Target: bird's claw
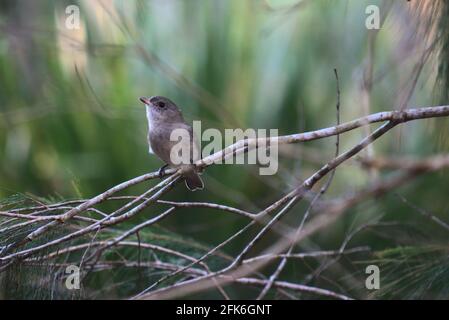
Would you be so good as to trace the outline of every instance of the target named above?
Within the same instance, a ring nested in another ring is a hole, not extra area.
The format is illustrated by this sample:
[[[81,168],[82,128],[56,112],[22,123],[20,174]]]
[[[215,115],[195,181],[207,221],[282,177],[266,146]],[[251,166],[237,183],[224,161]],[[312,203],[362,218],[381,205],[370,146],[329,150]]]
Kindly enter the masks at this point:
[[[168,166],[168,164],[167,164],[163,166],[159,169],[158,174],[160,179],[162,179],[165,174],[165,170]]]

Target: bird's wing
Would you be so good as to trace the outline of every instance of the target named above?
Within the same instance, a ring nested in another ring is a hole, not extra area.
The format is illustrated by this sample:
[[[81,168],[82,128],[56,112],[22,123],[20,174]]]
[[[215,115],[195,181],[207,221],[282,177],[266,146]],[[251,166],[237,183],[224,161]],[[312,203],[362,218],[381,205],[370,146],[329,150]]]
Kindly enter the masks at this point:
[[[192,150],[190,148],[193,148],[193,152],[191,155],[191,160],[189,161],[196,161],[200,159],[201,159],[201,154],[200,143],[198,139],[198,138],[193,131],[193,127],[185,123],[181,123],[183,124],[178,124],[176,125],[176,129],[184,129],[188,131],[189,135],[190,146],[188,150]]]
[[[192,148],[194,149],[193,156],[193,161],[197,161],[197,160],[201,159],[201,145],[199,140],[198,139],[197,135],[193,132],[193,128],[189,125],[187,125],[190,136],[192,139]]]

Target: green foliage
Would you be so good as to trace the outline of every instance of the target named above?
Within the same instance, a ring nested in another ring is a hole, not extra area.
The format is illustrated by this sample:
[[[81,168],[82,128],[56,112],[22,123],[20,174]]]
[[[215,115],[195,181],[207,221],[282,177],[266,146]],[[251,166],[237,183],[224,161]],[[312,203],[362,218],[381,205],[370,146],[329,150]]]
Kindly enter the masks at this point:
[[[401,247],[393,248],[375,252],[374,259],[369,262],[378,265],[381,271],[381,283],[380,290],[376,290],[371,296],[371,298],[393,299],[447,299],[449,292],[449,287],[447,284],[449,277],[449,252],[447,246],[435,246]]]

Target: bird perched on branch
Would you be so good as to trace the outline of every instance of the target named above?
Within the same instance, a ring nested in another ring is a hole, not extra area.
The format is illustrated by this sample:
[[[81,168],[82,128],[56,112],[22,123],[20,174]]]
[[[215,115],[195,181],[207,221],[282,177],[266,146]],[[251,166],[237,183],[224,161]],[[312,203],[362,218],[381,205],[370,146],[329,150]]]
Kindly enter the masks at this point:
[[[180,110],[174,102],[167,98],[160,96],[155,96],[147,98],[142,96],[139,100],[145,104],[149,130],[148,134],[149,152],[157,155],[160,159],[166,163],[159,171],[161,178],[167,166],[180,169],[186,185],[189,190],[193,191],[203,189],[204,185],[197,169],[193,163],[200,159],[200,150],[199,143],[194,134],[191,126],[186,123]]]

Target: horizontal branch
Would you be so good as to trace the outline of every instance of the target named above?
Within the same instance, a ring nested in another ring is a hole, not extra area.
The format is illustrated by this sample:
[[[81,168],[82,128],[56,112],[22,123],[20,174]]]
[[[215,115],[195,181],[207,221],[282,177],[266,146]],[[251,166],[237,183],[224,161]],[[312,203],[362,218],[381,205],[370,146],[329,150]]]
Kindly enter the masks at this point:
[[[202,159],[194,163],[199,167],[206,167],[222,159],[245,152],[249,148],[253,148],[259,145],[288,144],[316,140],[347,132],[351,130],[371,124],[380,122],[391,121],[397,124],[414,120],[449,116],[449,106],[436,106],[434,107],[425,107],[412,109],[408,109],[401,111],[389,111],[376,113],[338,125],[313,131],[289,135],[273,137],[240,140],[224,149]]]
[[[251,258],[244,260],[243,263],[253,263],[254,261],[266,259],[277,259],[286,258],[301,259],[310,258],[325,257],[334,256],[345,255],[364,252],[368,252],[371,250],[370,247],[365,246],[363,247],[358,247],[341,251],[342,250],[334,250],[320,251],[301,253],[277,254],[269,254],[271,253],[261,255]]]

